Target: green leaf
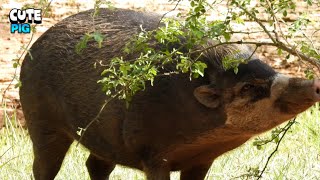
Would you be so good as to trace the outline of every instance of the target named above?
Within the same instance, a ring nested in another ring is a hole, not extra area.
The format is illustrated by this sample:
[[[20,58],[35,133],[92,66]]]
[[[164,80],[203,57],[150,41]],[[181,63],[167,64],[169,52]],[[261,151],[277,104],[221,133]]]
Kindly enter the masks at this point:
[[[131,68],[130,65],[126,64],[121,64],[119,70],[124,74],[122,75],[127,76],[128,72],[128,70],[129,72]]]
[[[20,88],[22,85],[21,81],[19,79],[18,81],[15,85],[14,87],[16,88]]]
[[[309,6],[312,6],[313,2],[312,0],[305,0]]]
[[[283,16],[286,17],[287,15],[287,11],[285,9],[283,12]]]
[[[234,73],[237,74],[239,69],[237,68],[239,67],[234,67]]]
[[[20,65],[16,62],[13,63],[13,68],[16,68]]]
[[[237,24],[243,24],[244,26],[245,22],[240,16],[236,16],[235,21]]]
[[[81,54],[83,50],[87,47],[87,43],[91,40],[93,39],[98,43],[98,47],[101,48],[104,37],[100,32],[92,32],[94,33],[89,34],[91,33],[86,33],[76,45],[75,47],[75,51],[77,54]]]
[[[93,37],[89,34],[87,32],[82,38],[76,45],[75,47],[75,51],[77,54],[81,54],[84,48],[85,49],[87,46],[88,41]]]
[[[191,1],[190,3],[191,7],[194,7],[195,5],[194,1]]]
[[[196,78],[200,77],[199,76],[199,75],[203,77],[204,75],[204,71],[206,67],[207,69],[207,65],[204,63],[200,61],[196,61],[198,62],[195,62],[192,66],[193,77]]]
[[[102,43],[104,39],[104,35],[103,35],[99,32],[94,32],[92,35],[94,39],[98,44],[98,47],[101,48],[102,47]]]
[[[149,73],[155,76],[157,75],[157,71],[155,67],[154,67],[150,69],[149,68]]]
[[[34,26],[31,26],[31,31],[32,33],[36,33],[37,29],[36,30],[36,26],[32,25]]]
[[[230,41],[231,37],[231,34],[229,33],[224,33],[223,35],[226,41]]]
[[[197,30],[193,31],[193,32],[196,36],[199,40],[200,39],[204,36],[204,32]]]
[[[261,150],[262,148],[262,146],[260,145],[258,145],[256,146],[258,150]]]

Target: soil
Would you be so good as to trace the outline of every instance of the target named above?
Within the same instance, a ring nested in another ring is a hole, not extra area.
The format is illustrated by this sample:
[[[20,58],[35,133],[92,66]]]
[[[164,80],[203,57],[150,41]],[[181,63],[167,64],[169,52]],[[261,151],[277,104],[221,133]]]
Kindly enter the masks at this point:
[[[8,19],[8,14],[12,8],[20,8],[27,4],[31,4],[41,8],[41,5],[30,0],[26,1],[16,0],[17,1],[7,0],[2,0],[2,4],[0,4],[0,95],[1,93],[0,100],[4,106],[0,106],[0,128],[5,124],[4,117],[12,118],[16,115],[17,118],[22,125],[24,124],[24,118],[19,100],[18,89],[14,87],[18,82],[17,80],[19,75],[19,68],[15,69],[13,66],[14,60],[19,57],[30,40],[31,36],[30,34],[11,34],[9,29],[10,25]],[[61,0],[58,2],[54,1],[51,5],[51,9],[46,17],[43,18],[41,25],[37,26],[37,30],[32,39],[32,43],[43,33],[49,28],[64,18],[81,11],[93,8],[94,1]],[[274,50],[267,48],[261,48],[258,53],[260,58],[282,73],[297,76],[303,76],[303,70],[305,69],[306,65],[290,59],[286,61],[276,55]],[[160,3],[160,6],[151,3],[155,1],[142,1],[139,3],[133,3],[126,0],[118,0],[115,4],[116,7],[127,8],[150,11],[155,11],[161,13],[163,13],[172,9],[173,5]]]

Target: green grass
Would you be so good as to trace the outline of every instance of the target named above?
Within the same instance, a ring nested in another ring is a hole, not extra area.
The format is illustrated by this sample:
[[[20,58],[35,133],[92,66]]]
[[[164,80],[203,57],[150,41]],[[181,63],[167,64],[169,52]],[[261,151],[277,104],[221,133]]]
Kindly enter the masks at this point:
[[[282,142],[276,155],[272,158],[262,179],[291,179],[296,180],[305,179],[320,179],[320,118],[319,105],[317,105],[297,117],[297,123],[295,123]],[[0,179],[9,180],[17,180],[32,179],[32,158],[33,160],[32,146],[27,131],[21,128],[16,128],[16,122],[14,117],[11,119],[5,117],[7,127],[0,129]],[[269,144],[258,151],[252,144],[252,140],[244,145],[222,156],[215,160],[208,174],[207,179],[254,179],[256,178],[246,176],[249,168],[262,168],[268,157],[275,147],[274,143]],[[86,158],[89,154],[85,147],[78,146],[74,143],[68,153],[64,161],[62,168],[56,178],[58,180],[85,180],[89,178],[85,165]],[[138,171],[128,168],[117,166],[110,178],[116,180],[121,179],[125,180],[132,179],[144,179],[144,174]],[[172,173],[172,179],[178,179],[179,173]],[[269,132],[261,136],[270,136]]]

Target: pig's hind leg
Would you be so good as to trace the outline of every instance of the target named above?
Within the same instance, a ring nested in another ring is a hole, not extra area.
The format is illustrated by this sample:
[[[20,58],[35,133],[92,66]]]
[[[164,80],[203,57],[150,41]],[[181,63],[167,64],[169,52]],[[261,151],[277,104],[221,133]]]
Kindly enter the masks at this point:
[[[201,180],[205,179],[207,173],[210,168],[211,164],[211,161],[210,163],[201,165],[198,165],[198,166],[183,170],[181,172],[180,180]]]
[[[61,112],[59,108],[55,108],[55,102],[47,103],[46,99],[38,94],[40,100],[32,98],[25,97],[21,99],[25,105],[23,109],[25,116],[26,122],[31,139],[33,143],[34,160],[33,165],[33,171],[35,180],[53,180],[59,171],[65,155],[73,141],[73,139],[66,132],[65,127],[62,122],[64,118],[59,112]]]
[[[93,154],[90,154],[86,162],[86,164],[91,180],[105,180],[109,179],[109,176],[115,167],[115,164],[111,163],[109,163]]]
[[[30,135],[33,142],[34,157],[33,170],[35,180],[53,180],[59,171],[65,155],[73,141],[73,140],[61,132],[52,131],[47,129],[41,129],[40,128],[36,129],[43,132],[30,131]]]

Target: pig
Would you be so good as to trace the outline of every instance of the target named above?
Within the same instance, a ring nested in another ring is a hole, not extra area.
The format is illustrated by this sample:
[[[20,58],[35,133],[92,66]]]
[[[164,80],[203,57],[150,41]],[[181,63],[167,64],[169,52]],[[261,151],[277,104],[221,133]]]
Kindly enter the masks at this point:
[[[269,130],[301,113],[320,100],[320,80],[310,80],[286,76],[278,73],[256,56],[250,47],[242,45],[223,45],[207,49],[199,59],[207,65],[204,76],[190,80],[188,73],[163,75],[155,78],[153,86],[147,82],[146,88],[134,95],[127,108],[125,100],[112,99],[103,110],[99,112],[107,97],[98,83],[103,67],[93,65],[97,63],[108,64],[111,58],[121,56],[126,43],[143,29],[152,30],[158,27],[159,15],[123,9],[101,9],[93,25],[91,14],[93,10],[84,11],[66,18],[46,31],[31,47],[32,58],[27,54],[22,64],[20,77],[22,84],[20,91],[21,102],[28,129],[33,145],[34,156],[33,173],[36,180],[54,179],[72,142],[81,138],[80,143],[90,151],[86,164],[91,180],[107,179],[117,164],[141,170],[145,173],[148,180],[170,180],[170,171],[181,171],[180,179],[185,180],[197,180],[203,179],[215,158],[243,144],[252,137]],[[93,26],[106,37],[99,49],[96,43],[90,41],[81,54],[75,53],[75,47],[85,33],[91,30]],[[223,68],[222,61],[226,56],[238,59],[248,59],[247,63],[239,64],[238,73]],[[80,128],[84,128],[97,117],[81,137],[77,132]],[[208,40],[208,46],[213,43]]]

